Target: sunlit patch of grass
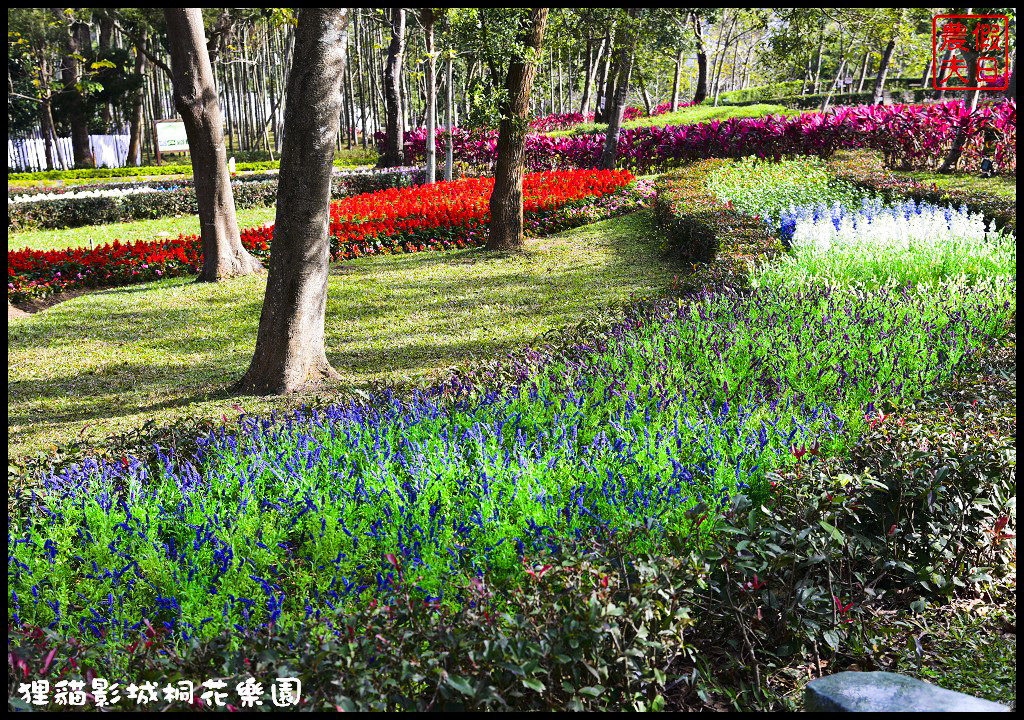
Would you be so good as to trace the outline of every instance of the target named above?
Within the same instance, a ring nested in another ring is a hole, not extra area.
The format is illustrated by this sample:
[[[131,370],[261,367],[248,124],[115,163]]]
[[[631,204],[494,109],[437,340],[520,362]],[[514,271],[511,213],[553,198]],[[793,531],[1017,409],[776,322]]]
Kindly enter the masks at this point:
[[[717,120],[725,120],[735,117],[761,117],[771,114],[796,115],[800,112],[779,105],[760,104],[738,107],[702,105],[694,106],[652,117],[643,117],[622,123],[622,129],[628,129],[646,127],[663,127],[675,125],[686,125]],[[580,125],[570,130],[550,132],[546,134],[553,136],[563,136],[607,131],[607,124],[590,123]]]

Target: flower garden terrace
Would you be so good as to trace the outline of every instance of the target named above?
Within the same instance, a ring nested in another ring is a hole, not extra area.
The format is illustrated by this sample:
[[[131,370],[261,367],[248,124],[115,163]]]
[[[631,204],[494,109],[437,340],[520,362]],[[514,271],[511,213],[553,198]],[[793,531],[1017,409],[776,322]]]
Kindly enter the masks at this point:
[[[361,194],[331,203],[330,229],[333,260],[340,260],[380,253],[396,253],[479,245],[484,242],[489,214],[488,202],[493,185],[492,178],[476,178]],[[28,250],[8,251],[9,299],[16,302],[81,288],[112,287],[195,273],[202,265],[200,237],[193,235],[158,241],[107,244],[94,248],[42,251]],[[523,187],[524,217],[529,232],[543,235],[597,219],[592,214],[576,215],[568,211],[597,202],[596,215],[608,216],[630,209],[635,203],[617,204],[612,201],[636,179],[627,171],[574,170],[526,174]],[[269,224],[241,231],[243,247],[262,260],[268,257],[274,228]]]

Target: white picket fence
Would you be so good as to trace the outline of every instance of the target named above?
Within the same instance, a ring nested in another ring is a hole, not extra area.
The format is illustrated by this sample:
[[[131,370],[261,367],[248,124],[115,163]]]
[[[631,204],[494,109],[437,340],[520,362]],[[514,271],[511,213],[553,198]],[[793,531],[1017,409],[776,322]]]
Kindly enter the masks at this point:
[[[44,139],[40,138],[8,138],[8,169],[24,172],[47,170]],[[89,135],[89,142],[97,167],[126,167],[129,141],[129,135]],[[70,137],[57,139],[66,164],[62,168],[56,148],[52,149],[55,169],[69,169],[73,163],[73,151]],[[142,157],[137,157],[136,162],[140,161]]]

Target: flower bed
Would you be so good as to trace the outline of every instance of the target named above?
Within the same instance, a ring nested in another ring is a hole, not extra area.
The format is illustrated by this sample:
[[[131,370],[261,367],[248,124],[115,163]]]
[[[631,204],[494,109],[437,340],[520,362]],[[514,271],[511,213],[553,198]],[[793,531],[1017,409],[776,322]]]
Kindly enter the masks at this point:
[[[332,203],[331,216],[332,256],[336,261],[373,254],[473,246],[484,243],[489,215],[488,202],[494,179],[476,178],[358,195]],[[199,236],[182,236],[164,241],[108,244],[97,248],[53,251],[9,251],[9,300],[16,302],[84,287],[109,287],[195,273],[202,265]],[[634,178],[628,171],[573,171],[569,172],[530,174],[524,177],[524,210],[527,229],[536,234],[554,232],[633,208],[615,199]],[[273,229],[265,226],[241,231],[242,245],[258,258],[267,258]]]
[[[760,281],[775,285],[797,286],[810,282],[826,282],[833,286],[871,287],[910,284],[920,287],[955,279],[965,283],[1012,279],[1015,275],[1015,236],[997,231],[995,220],[987,222],[982,214],[969,212],[966,207],[939,206],[911,199],[894,203],[832,176],[822,162],[808,159],[771,163],[749,160],[720,166],[708,179],[715,196],[749,215],[758,217],[794,252],[765,270]]]
[[[810,154],[826,158],[841,148],[869,148],[883,151],[890,165],[933,166],[940,162],[962,126],[968,135],[961,162],[975,166],[980,162],[984,133],[987,128],[996,135],[994,162],[1001,171],[1015,170],[1015,100],[980,107],[973,113],[966,113],[962,101],[920,106],[902,105],[849,107],[826,113],[805,113],[796,117],[735,118],[692,125],[625,129],[620,134],[618,157],[620,166],[645,173],[702,158],[754,156],[777,159]],[[605,141],[604,133],[554,137],[537,133],[526,136],[525,165],[533,171],[561,168],[592,168],[598,165]],[[457,129],[453,134],[455,159],[472,165],[491,166],[496,158],[497,131],[470,132]],[[420,130],[405,134],[405,156],[408,162],[425,155],[425,131]],[[437,140],[440,152],[442,139]]]
[[[152,184],[134,183],[129,187],[117,186],[93,189],[78,187],[52,188],[32,196],[9,196],[8,217],[9,229],[15,231],[31,228],[64,228],[147,219],[174,214],[199,214],[193,180],[185,179]],[[333,174],[332,180],[332,197],[338,198],[357,193],[373,192],[384,188],[407,187],[423,180],[424,172],[421,168],[407,167]],[[236,208],[262,207],[276,203],[277,175],[261,176],[256,178],[245,176],[231,179],[232,192]]]

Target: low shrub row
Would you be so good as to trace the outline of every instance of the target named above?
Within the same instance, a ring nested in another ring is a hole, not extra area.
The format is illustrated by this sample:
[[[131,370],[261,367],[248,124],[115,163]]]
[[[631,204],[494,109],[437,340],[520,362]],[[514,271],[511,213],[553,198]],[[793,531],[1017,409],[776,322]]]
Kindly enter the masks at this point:
[[[199,214],[193,180],[165,181],[154,185],[163,188],[158,192],[132,193],[129,187],[114,186],[110,196],[96,197],[64,197],[84,189],[71,187],[44,199],[8,204],[8,222],[10,231],[40,228],[65,228],[148,219],[179,214]],[[332,177],[332,197],[337,198],[394,187],[408,187],[423,181],[425,171],[415,168],[399,168],[387,170],[338,175]],[[278,180],[275,175],[265,179],[239,178],[232,180],[232,190],[236,209],[273,205],[276,201]],[[133,187],[150,185],[139,183]]]

